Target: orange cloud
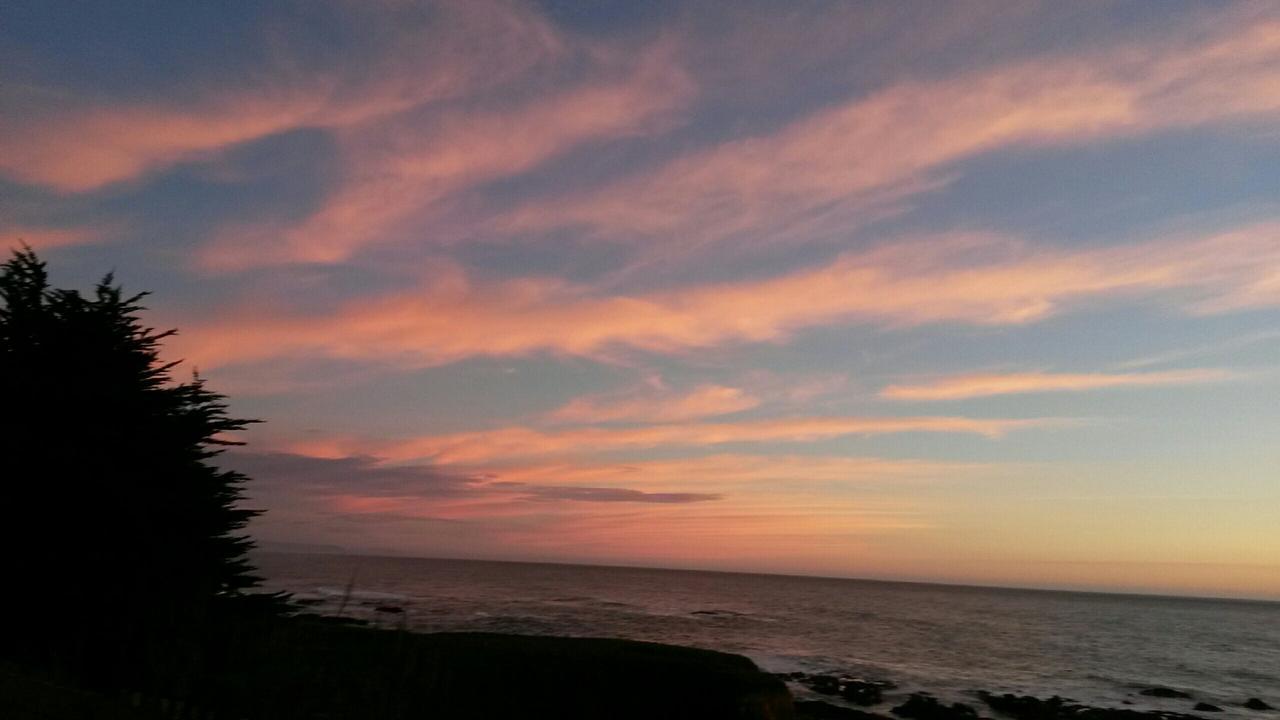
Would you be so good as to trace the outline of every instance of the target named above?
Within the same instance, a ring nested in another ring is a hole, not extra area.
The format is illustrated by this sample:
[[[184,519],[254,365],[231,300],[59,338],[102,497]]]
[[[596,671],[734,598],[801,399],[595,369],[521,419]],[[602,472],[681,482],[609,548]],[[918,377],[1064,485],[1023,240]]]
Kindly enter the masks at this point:
[[[1280,109],[1280,93],[1274,92],[1280,59],[1280,24],[1236,13],[1210,27],[1198,26],[1155,47],[1122,47],[1083,58],[1048,58],[932,81],[902,82],[801,119],[772,134],[727,142],[589,192],[557,200],[542,199],[494,218],[468,218],[472,230],[512,236],[565,228],[584,229],[604,237],[678,238],[682,250],[746,234],[777,243],[826,237],[895,210],[905,199],[948,181],[941,170],[960,159],[1009,145],[1059,143],[1207,122],[1266,117]],[[457,113],[434,122],[402,118],[373,123],[340,134],[347,166],[345,181],[315,214],[299,223],[226,228],[200,258],[205,266],[221,270],[290,262],[339,262],[366,245],[408,239],[430,226],[434,236],[448,235],[443,218],[462,209],[451,203],[460,192],[490,180],[517,175],[582,142],[618,137],[663,127],[662,120],[691,97],[693,83],[673,61],[669,44],[661,43],[639,55],[628,77],[559,92],[514,108]],[[587,53],[609,72],[606,52]],[[659,242],[665,258],[671,243]]]
[[[1204,238],[1149,242],[1086,250],[1040,248],[986,237],[963,236],[893,244],[841,257],[829,265],[769,279],[724,283],[637,296],[594,296],[588,288],[553,279],[527,279],[476,286],[460,275],[451,275],[423,290],[354,302],[328,315],[275,314],[257,307],[238,316],[230,311],[211,324],[183,323],[190,331],[173,342],[178,353],[206,368],[232,363],[288,357],[318,356],[420,367],[450,362],[476,355],[519,355],[543,350],[586,356],[620,346],[656,352],[673,352],[734,342],[780,341],[797,329],[848,322],[912,325],[941,322],[999,325],[1032,322],[1084,301],[1118,297],[1159,297],[1196,313],[1279,305],[1280,225],[1263,224]]]
[[[803,417],[718,423],[684,423],[618,428],[587,427],[556,431],[543,431],[523,426],[436,435],[386,442],[334,439],[293,443],[289,451],[320,457],[337,457],[366,454],[394,461],[428,460],[438,464],[473,464],[532,457],[589,454],[667,447],[705,447],[736,443],[785,443],[812,442],[855,435],[874,435],[913,432],[966,433],[995,438],[1015,429],[1044,425],[1045,420],[999,419],[979,419],[959,417]]]
[[[385,35],[389,39],[369,73],[350,76],[323,68],[310,68],[305,75],[297,73],[290,60],[258,72],[262,80],[246,88],[196,88],[195,99],[180,105],[168,101],[66,107],[49,116],[37,117],[0,137],[0,171],[22,182],[44,185],[66,192],[89,191],[111,183],[130,180],[175,163],[201,158],[231,146],[282,132],[309,127],[333,128],[352,125],[507,80],[559,50],[559,41],[542,19],[507,4],[476,1],[441,4],[433,24],[416,32],[397,27]]]
[[[735,141],[677,160],[655,172],[622,181],[587,196],[527,207],[503,219],[506,231],[517,232],[567,226],[587,228],[603,235],[630,234],[707,242],[747,232],[773,234],[807,213],[830,212],[833,203],[856,201],[864,209],[921,189],[920,174],[963,156],[1029,137],[1051,137],[1073,130],[1099,129],[1132,121],[1128,99],[1111,88],[1053,69],[1039,67],[985,78],[966,78],[948,83],[898,85],[866,99],[805,118],[773,135]]]
[[[334,498],[325,515],[364,516],[374,529],[387,530],[406,522],[414,532],[395,543],[400,550],[414,550],[429,522],[449,522],[447,537],[431,537],[422,551],[456,547],[466,554],[500,551],[506,558],[518,553],[530,558],[686,565],[711,560],[740,563],[745,556],[755,563],[773,561],[772,567],[796,567],[795,562],[818,557],[852,557],[868,549],[867,542],[881,536],[913,532],[931,526],[928,517],[908,503],[877,498],[822,498],[800,495],[690,503],[641,503],[624,505],[593,503],[533,503],[510,491],[481,501],[346,497]],[[466,532],[469,540],[457,544],[456,538]]]
[[[1198,27],[1151,47],[1123,47],[1084,58],[1052,58],[964,74],[938,81],[903,82],[806,117],[769,135],[730,141],[583,195],[529,205],[500,220],[499,226],[514,233],[566,227],[585,228],[607,238],[633,235],[676,241],[681,248],[747,234],[773,242],[824,235],[838,229],[846,232],[879,207],[942,183],[941,169],[963,158],[1009,145],[1065,143],[1201,123],[1272,117],[1280,107],[1280,22],[1233,13],[1209,28]]]
[[[43,251],[55,248],[86,244],[95,241],[98,237],[98,232],[87,228],[54,228],[9,226],[0,229],[0,249],[15,249],[25,244],[38,251]]]
[[[549,414],[548,419],[557,422],[588,424],[602,422],[673,422],[734,413],[757,407],[760,403],[759,399],[737,388],[714,385],[703,385],[686,394],[673,396],[616,398],[578,398]]]
[[[1129,521],[1108,524],[1125,531],[1080,535],[1080,526],[1098,526],[1099,505],[1091,495],[1058,497],[1055,513],[1045,517],[1026,511],[1025,499],[998,493],[968,507],[929,490],[957,480],[979,482],[1001,477],[1043,481],[1044,468],[847,457],[716,455],[704,457],[616,463],[562,462],[524,466],[501,466],[485,474],[467,473],[465,489],[447,483],[448,469],[369,464],[371,459],[347,459],[328,468],[303,461],[293,483],[274,482],[278,494],[269,522],[322,526],[343,519],[330,541],[351,542],[353,526],[371,533],[359,539],[405,551],[497,554],[504,557],[527,553],[526,559],[617,561],[685,566],[707,563],[722,569],[911,577],[1010,584],[1064,585],[1276,594],[1273,532],[1267,514],[1240,498],[1116,498],[1101,511]],[[1210,548],[1199,535],[1186,533],[1188,513],[1222,524]],[[643,488],[604,502],[591,488]],[[588,488],[538,498],[529,487]],[[644,502],[668,494],[682,498],[720,496],[714,501]],[[1213,558],[1236,552],[1233,564],[1218,564]],[[251,474],[262,481],[266,466]]]
[[[478,537],[460,548],[472,553],[478,547],[551,553],[564,558],[624,558],[632,562],[665,558],[678,560],[800,557],[853,551],[873,537],[920,530],[930,525],[928,501],[892,494],[901,484],[983,477],[994,470],[985,465],[848,457],[715,455],[703,457],[621,463],[561,462],[537,465],[504,465],[482,473],[469,472],[465,491],[430,480],[449,469],[388,465],[368,466],[369,459],[340,458],[335,467],[356,472],[347,489],[323,481],[278,483],[276,503],[299,518],[339,515],[369,528],[392,528],[402,524],[422,533],[434,523],[448,523],[450,539],[479,528]],[[451,547],[449,538],[433,538],[429,548]],[[414,472],[423,473],[422,492],[414,492]],[[369,488],[368,474],[387,476]]]
[[[1175,371],[1107,374],[1103,373],[1031,373],[971,374],[948,377],[924,384],[908,385],[892,385],[882,390],[880,395],[885,398],[904,400],[950,400],[997,395],[1050,392],[1066,392],[1121,387],[1146,387],[1210,382],[1229,378],[1231,373],[1215,369],[1194,369]]]
[[[514,523],[501,531],[508,546],[555,556],[587,560],[625,559],[629,563],[656,563],[676,567],[707,562],[732,563],[744,568],[743,558],[751,558],[752,567],[797,568],[796,563],[819,557],[865,557],[871,540],[882,536],[913,532],[929,526],[929,520],[908,504],[865,499],[822,502],[815,498],[795,499],[783,505],[770,507],[756,502],[732,505],[725,502],[640,509],[629,512],[562,513],[555,521],[527,531]]]
[[[298,91],[293,97],[277,97],[267,93],[260,97],[237,96],[210,102],[200,109],[176,109],[161,107],[104,107],[40,124],[26,132],[7,134],[8,140],[0,142],[0,170],[22,182],[45,185],[71,192],[91,190],[113,182],[135,178],[152,169],[195,158],[204,153],[317,121],[325,103],[321,97]]]
[[[574,462],[504,465],[483,471],[483,478],[536,484],[597,485],[618,485],[643,488],[682,488],[721,493],[734,497],[743,492],[792,492],[836,486],[865,486],[888,482],[894,484],[962,478],[995,472],[996,468],[985,464],[841,456],[716,454],[694,457],[602,463]]]

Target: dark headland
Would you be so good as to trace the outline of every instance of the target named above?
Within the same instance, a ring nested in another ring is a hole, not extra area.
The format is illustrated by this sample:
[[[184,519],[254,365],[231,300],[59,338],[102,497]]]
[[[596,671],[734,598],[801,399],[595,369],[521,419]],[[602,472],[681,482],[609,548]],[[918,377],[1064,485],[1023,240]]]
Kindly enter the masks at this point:
[[[118,662],[87,676],[75,669],[21,661],[0,661],[0,718],[7,720],[255,720],[399,720],[441,718],[498,718],[731,720],[1209,720],[1222,709],[1173,688],[1152,687],[1138,694],[1186,702],[1188,711],[1093,707],[1056,696],[1045,698],[972,691],[972,703],[944,702],[924,692],[896,693],[892,683],[839,674],[765,673],[746,657],[708,650],[629,640],[459,632],[421,633],[361,626],[341,618],[301,615],[292,617],[242,616],[208,623],[205,636],[175,645],[160,638],[145,638],[135,646],[118,648]],[[1259,698],[1248,698],[1238,706],[1257,713],[1259,720],[1276,717],[1275,709]]]
[[[201,643],[199,656],[174,663],[178,653],[155,654],[156,662],[132,657],[129,673],[70,684],[54,673],[35,674],[9,665],[0,670],[0,716],[9,720],[48,720],[174,718],[218,718],[395,720],[413,718],[640,718],[778,720],[793,717],[792,699],[784,683],[741,656],[705,650],[624,640],[469,633],[424,634],[353,626],[307,617],[235,622]]]

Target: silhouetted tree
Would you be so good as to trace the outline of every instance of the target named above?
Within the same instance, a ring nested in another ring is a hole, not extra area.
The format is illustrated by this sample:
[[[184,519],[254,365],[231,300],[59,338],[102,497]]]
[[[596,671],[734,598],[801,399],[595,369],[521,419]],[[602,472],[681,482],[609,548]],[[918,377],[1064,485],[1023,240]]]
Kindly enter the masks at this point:
[[[29,249],[23,249],[0,268],[0,457],[4,548],[10,558],[9,603],[22,622],[83,633],[85,626],[118,628],[101,642],[124,642],[156,628],[191,628],[227,599],[240,598],[258,582],[245,556],[252,544],[239,533],[257,511],[240,508],[242,475],[218,468],[209,461],[232,441],[226,436],[253,421],[229,417],[223,396],[208,390],[200,378],[175,383],[170,375],[175,364],[160,361],[160,343],[175,331],[158,332],[140,322],[142,294],[126,295],[108,274],[89,295],[50,287],[45,264]]]

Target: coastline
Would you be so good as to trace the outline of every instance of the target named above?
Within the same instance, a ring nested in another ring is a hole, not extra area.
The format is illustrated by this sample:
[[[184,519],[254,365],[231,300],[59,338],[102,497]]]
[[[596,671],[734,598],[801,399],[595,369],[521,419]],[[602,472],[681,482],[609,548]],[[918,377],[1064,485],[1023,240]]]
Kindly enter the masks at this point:
[[[574,637],[611,637],[701,648],[745,655],[768,673],[846,676],[894,683],[884,705],[868,709],[884,715],[917,692],[987,710],[976,691],[1048,699],[1057,694],[1089,707],[1189,713],[1196,704],[1139,694],[1155,685],[1181,689],[1224,711],[1205,714],[1206,720],[1258,720],[1240,702],[1254,696],[1279,705],[1280,681],[1274,648],[1280,647],[1280,605],[1254,602],[1016,590],[661,569],[364,556],[262,553],[258,557],[270,590],[289,591],[313,612],[344,615],[386,627],[403,627],[420,632],[485,632]],[[838,700],[793,682],[790,689],[798,699]]]
[[[1139,709],[1132,707],[1133,701],[1122,701],[1126,707],[1102,707],[1079,702],[1057,695],[1045,698],[975,689],[963,700],[949,702],[938,698],[928,691],[894,694],[895,686],[887,681],[869,680],[842,674],[812,674],[793,672],[775,674],[793,689],[801,690],[794,700],[795,716],[798,720],[977,720],[991,716],[1007,720],[1207,720],[1227,709],[1198,699],[1191,693],[1173,688],[1157,686],[1135,690],[1136,695],[1168,701],[1168,707],[1163,709]],[[1253,713],[1260,719],[1276,716],[1276,709],[1260,697],[1241,698],[1234,707]]]
[[[225,641],[210,652],[234,651],[236,662],[227,665],[205,664],[203,677],[151,677],[139,688],[94,689],[59,683],[56,676],[0,665],[0,712],[15,720],[127,720],[197,718],[360,718],[370,720],[419,717],[474,718],[518,717],[702,720],[1209,720],[1224,710],[1179,689],[1156,686],[1136,691],[1139,696],[1167,701],[1167,710],[1093,706],[1054,695],[1048,698],[974,690],[967,702],[938,698],[928,691],[900,692],[892,683],[840,674],[766,673],[745,656],[684,646],[619,639],[460,632],[422,633],[369,627],[349,618],[305,614],[297,617],[224,626],[219,634]],[[1262,698],[1242,698],[1236,705],[1262,720],[1280,717],[1278,711]]]
[[[303,616],[290,618],[243,620],[208,629],[207,641],[181,663],[161,663],[134,674],[131,683],[100,686],[65,681],[56,668],[0,667],[0,707],[6,718],[51,720],[173,718],[244,718],[268,720],[455,718],[591,718],[701,720],[788,720],[794,717],[791,696],[782,680],[761,670],[747,657],[702,649],[628,640],[477,633],[422,633],[357,626],[331,618]]]

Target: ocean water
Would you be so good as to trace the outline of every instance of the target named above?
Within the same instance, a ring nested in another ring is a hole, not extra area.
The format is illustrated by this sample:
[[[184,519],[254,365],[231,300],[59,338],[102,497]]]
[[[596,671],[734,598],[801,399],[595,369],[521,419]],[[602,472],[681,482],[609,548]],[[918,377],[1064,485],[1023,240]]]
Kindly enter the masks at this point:
[[[832,672],[898,684],[879,711],[910,692],[927,691],[943,700],[973,703],[976,690],[1050,696],[1056,694],[1090,705],[1190,712],[1196,700],[1218,705],[1225,710],[1205,717],[1264,720],[1280,713],[1259,713],[1238,707],[1248,697],[1259,697],[1280,708],[1280,603],[982,588],[853,580],[609,567],[272,553],[255,556],[270,589],[289,590],[327,614],[342,608],[346,615],[426,632],[461,630],[626,638],[703,647],[747,655],[768,672]],[[1164,686],[1191,692],[1195,700],[1161,699],[1139,695],[1141,688]],[[400,607],[404,613],[378,612],[379,605]],[[802,687],[792,686],[798,697],[810,694]]]

